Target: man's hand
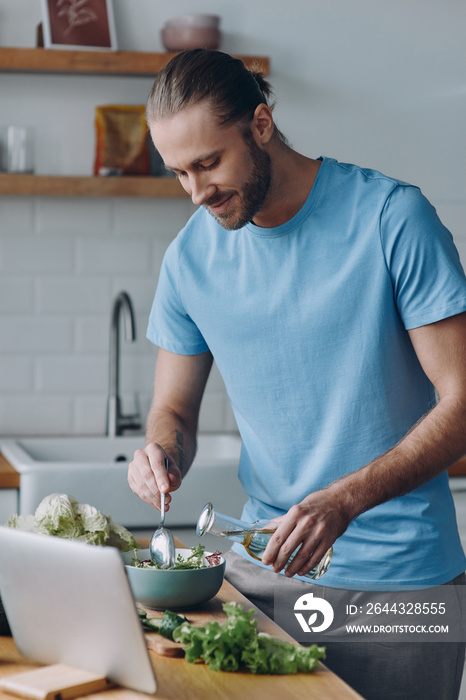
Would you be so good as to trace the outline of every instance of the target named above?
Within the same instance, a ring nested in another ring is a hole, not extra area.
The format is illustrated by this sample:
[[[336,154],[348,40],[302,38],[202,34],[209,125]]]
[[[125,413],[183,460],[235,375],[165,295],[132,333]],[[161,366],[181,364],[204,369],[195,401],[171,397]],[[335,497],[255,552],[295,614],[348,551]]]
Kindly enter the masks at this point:
[[[290,577],[296,574],[303,576],[313,569],[323,558],[326,552],[335,541],[347,528],[351,520],[350,516],[346,514],[346,504],[341,502],[337,495],[331,487],[313,493],[308,496],[300,503],[291,507],[285,516],[274,518],[273,522],[279,523],[277,530],[271,537],[263,556],[262,560],[264,564],[272,566],[273,571],[278,572],[285,568],[285,575]],[[287,567],[287,563],[293,553],[299,546],[299,550]]]
[[[128,482],[131,490],[145,502],[160,510],[160,492],[166,493],[165,502],[166,510],[168,510],[171,499],[169,492],[180,488],[182,478],[181,473],[174,461],[165,452],[161,446],[156,443],[150,443],[143,449],[135,450],[133,461],[129,464],[128,475]],[[167,474],[164,462],[168,458],[169,469]]]

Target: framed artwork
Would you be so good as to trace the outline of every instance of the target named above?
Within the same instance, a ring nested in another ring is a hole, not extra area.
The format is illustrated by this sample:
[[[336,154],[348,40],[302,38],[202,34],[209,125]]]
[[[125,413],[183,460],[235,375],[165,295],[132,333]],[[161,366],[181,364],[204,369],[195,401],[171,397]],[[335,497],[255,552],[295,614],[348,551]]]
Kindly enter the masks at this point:
[[[117,49],[112,0],[41,0],[42,6],[44,48],[94,50],[111,51]]]

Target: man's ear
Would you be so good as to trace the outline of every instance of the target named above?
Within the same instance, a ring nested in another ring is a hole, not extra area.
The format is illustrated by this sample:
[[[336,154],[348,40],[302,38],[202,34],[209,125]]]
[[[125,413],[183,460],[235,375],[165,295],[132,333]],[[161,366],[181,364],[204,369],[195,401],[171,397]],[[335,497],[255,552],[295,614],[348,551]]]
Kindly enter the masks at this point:
[[[274,132],[274,123],[271,110],[265,103],[261,103],[256,107],[252,121],[252,130],[259,143],[266,144],[270,141]]]

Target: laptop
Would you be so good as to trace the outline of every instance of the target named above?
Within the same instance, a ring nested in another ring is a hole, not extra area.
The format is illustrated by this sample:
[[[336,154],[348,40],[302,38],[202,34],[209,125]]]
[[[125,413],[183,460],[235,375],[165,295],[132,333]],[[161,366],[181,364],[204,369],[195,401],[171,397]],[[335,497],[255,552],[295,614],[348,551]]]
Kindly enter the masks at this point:
[[[120,553],[115,548],[96,546],[56,537],[28,532],[0,526],[0,595],[17,649],[26,657],[43,664],[63,664],[104,676],[111,682],[143,693],[156,693],[156,680],[133,596]]]

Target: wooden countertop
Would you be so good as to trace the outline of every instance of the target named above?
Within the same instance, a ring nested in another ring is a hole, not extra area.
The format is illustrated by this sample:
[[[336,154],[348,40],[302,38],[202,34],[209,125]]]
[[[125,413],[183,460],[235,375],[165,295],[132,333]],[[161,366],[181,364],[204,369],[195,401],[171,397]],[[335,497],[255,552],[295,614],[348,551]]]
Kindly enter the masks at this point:
[[[20,484],[20,475],[11,465],[1,453],[0,456],[0,488],[19,488]]]
[[[150,650],[158,687],[155,697],[166,700],[243,700],[248,697],[257,700],[281,700],[285,697],[292,700],[363,700],[362,697],[322,664],[313,673],[277,676],[256,675],[247,673],[212,672],[206,664],[189,664],[184,659],[161,656]],[[195,611],[187,611],[188,618],[195,624],[196,617],[201,619],[208,615],[217,618],[224,616],[221,606],[223,602],[234,601],[241,603],[246,608],[251,607],[249,601],[230,584],[225,580],[221,589],[215,598],[206,605]],[[19,654],[11,637],[0,637],[0,678],[38,667]],[[135,700],[145,697],[154,697],[122,688],[115,688],[85,696],[90,700]],[[257,617],[259,629],[284,640],[292,641],[291,637],[266,616],[258,610]],[[0,699],[10,700],[13,696],[0,691]],[[148,540],[140,540],[143,547],[148,546]]]

